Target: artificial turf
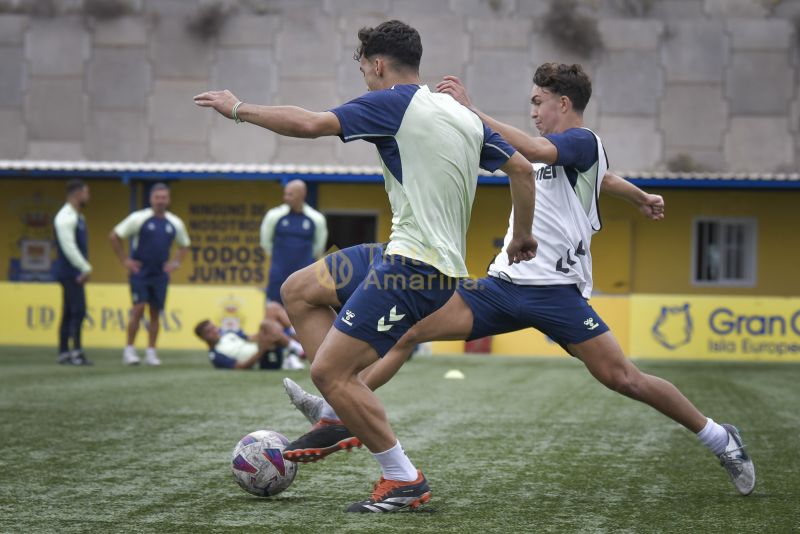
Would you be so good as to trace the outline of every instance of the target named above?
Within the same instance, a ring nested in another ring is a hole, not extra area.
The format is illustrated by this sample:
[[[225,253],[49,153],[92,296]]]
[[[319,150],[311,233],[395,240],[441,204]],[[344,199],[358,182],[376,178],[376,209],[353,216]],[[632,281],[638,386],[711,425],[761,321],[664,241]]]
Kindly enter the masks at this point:
[[[319,464],[302,465],[292,486],[276,498],[258,499],[241,491],[230,476],[230,451],[242,435],[262,427],[277,430],[291,439],[307,430],[307,422],[288,402],[280,382],[287,373],[214,371],[201,352],[161,352],[162,368],[123,368],[119,351],[88,351],[96,366],[84,368],[57,365],[52,349],[0,347],[0,532],[292,532],[461,533],[484,532],[788,532],[800,530],[800,364],[639,362],[643,369],[672,381],[714,420],[737,424],[756,464],[758,483],[753,495],[739,497],[714,457],[686,430],[649,408],[603,388],[575,360],[464,356],[415,358],[379,393],[402,443],[414,463],[425,472],[433,491],[431,502],[414,512],[363,516],[343,513],[347,504],[367,497],[380,470],[365,450],[336,454]],[[306,371],[288,372],[300,384],[313,389]],[[464,372],[464,380],[444,380],[443,374],[454,367]]]

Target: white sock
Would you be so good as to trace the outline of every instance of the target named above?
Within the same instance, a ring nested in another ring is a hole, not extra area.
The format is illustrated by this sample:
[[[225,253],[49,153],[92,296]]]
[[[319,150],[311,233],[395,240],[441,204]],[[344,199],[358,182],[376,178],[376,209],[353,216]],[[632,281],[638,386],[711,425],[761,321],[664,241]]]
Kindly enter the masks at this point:
[[[715,422],[709,417],[705,426],[697,435],[698,439],[712,451],[716,456],[724,452],[728,442],[728,434],[725,428]]]
[[[386,451],[372,454],[381,466],[383,471],[383,478],[390,480],[395,480],[411,482],[417,479],[418,475],[417,469],[414,466],[403,450],[401,445],[398,440],[393,447]]]
[[[154,356],[156,355],[156,351],[154,347],[148,347],[146,350],[146,355],[149,356]]]
[[[125,350],[128,351],[134,351],[135,349],[133,345],[126,345]]]
[[[335,411],[332,407],[327,401],[323,399],[323,406],[320,415],[321,418],[338,420],[339,418]]]

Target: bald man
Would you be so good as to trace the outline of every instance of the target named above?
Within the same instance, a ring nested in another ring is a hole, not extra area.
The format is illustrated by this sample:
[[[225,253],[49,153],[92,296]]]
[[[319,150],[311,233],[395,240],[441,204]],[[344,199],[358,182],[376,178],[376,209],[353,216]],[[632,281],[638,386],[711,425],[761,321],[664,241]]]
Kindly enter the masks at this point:
[[[281,285],[292,273],[311,264],[324,253],[328,233],[325,216],[305,203],[307,191],[306,184],[301,180],[292,180],[285,185],[283,192],[283,204],[268,211],[263,220],[260,231],[261,246],[271,258],[271,263],[266,293],[268,302],[282,303],[280,292]]]

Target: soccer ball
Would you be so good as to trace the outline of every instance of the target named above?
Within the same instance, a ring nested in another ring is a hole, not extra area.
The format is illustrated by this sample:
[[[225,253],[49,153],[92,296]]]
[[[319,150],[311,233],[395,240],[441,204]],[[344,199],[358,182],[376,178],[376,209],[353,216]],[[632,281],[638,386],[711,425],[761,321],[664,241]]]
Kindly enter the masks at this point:
[[[245,491],[256,496],[265,497],[276,495],[288,488],[294,480],[297,470],[297,464],[283,459],[282,454],[285,447],[289,442],[287,438],[278,432],[267,430],[257,430],[246,435],[238,442],[233,451],[232,458],[232,471],[234,478],[240,487]]]

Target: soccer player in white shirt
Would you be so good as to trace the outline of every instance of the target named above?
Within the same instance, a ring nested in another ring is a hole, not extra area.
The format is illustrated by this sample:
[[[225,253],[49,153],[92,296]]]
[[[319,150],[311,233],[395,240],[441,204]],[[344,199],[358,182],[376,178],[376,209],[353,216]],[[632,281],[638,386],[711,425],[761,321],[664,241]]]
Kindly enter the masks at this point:
[[[387,381],[400,368],[417,343],[439,339],[474,339],[533,327],[543,332],[584,363],[591,374],[610,389],[650,405],[693,432],[721,461],[737,490],[745,496],[752,492],[756,480],[753,464],[743,447],[738,430],[729,424],[720,425],[703,415],[674,385],[658,377],[642,373],[625,355],[612,333],[588,303],[592,287],[590,243],[592,235],[601,228],[597,196],[601,190],[630,201],[647,217],[657,221],[665,216],[663,198],[645,192],[608,171],[601,139],[584,127],[582,113],[591,93],[591,83],[579,65],[544,64],[536,71],[531,99],[532,117],[543,137],[533,137],[476,110],[458,78],[448,76],[436,87],[475,111],[487,125],[499,132],[532,162],[537,162],[536,213],[533,230],[539,241],[537,256],[533,260],[510,265],[502,250],[489,267],[488,276],[469,286],[463,284],[447,304],[412,328],[382,361],[366,371],[362,378],[373,390]],[[284,384],[295,405],[307,414],[311,409],[331,418],[330,407],[316,402],[288,379]],[[340,286],[340,299],[347,296],[348,285],[334,279],[333,284]],[[339,252],[339,264],[354,253],[347,249]],[[509,226],[515,222],[513,210]]]
[[[408,328],[443,305],[454,292],[455,279],[468,275],[464,259],[466,238],[479,165],[491,171],[501,167],[510,177],[512,199],[517,215],[514,234],[506,249],[511,263],[532,258],[537,247],[532,232],[534,186],[530,165],[473,114],[445,95],[436,94],[420,84],[419,69],[422,47],[418,32],[400,21],[390,21],[360,31],[357,58],[369,92],[328,112],[316,113],[290,106],[258,106],[241,102],[228,91],[212,91],[195,96],[196,104],[213,108],[224,116],[253,123],[280,134],[298,137],[339,136],[345,141],[364,140],[377,145],[393,215],[391,235],[384,261],[370,269],[367,279],[348,299],[337,317],[328,306],[307,307],[301,297],[305,276],[314,277],[313,265],[292,275],[282,288],[283,299],[307,355],[313,359],[312,378],[346,425],[329,425],[333,429],[351,430],[370,449],[384,472],[371,498],[349,506],[349,512],[385,512],[419,505],[431,497],[426,478],[413,466],[391,429],[378,398],[357,378],[359,372],[385,354]],[[314,447],[300,439],[287,446],[285,457],[295,460],[311,459]]]

